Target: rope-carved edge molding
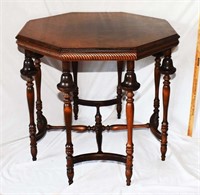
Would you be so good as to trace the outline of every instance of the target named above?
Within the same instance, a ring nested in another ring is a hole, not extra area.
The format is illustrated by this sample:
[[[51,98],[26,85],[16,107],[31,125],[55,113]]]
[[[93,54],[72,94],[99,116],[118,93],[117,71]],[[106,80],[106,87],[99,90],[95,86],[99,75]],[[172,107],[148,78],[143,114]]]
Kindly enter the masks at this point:
[[[111,52],[107,51],[95,52],[88,52],[90,51],[84,52],[77,51],[72,52],[68,51],[69,52],[63,51],[65,52],[59,52],[48,48],[44,48],[40,46],[36,46],[32,44],[24,42],[17,40],[17,45],[27,50],[47,56],[52,57],[58,59],[62,61],[70,61],[89,60],[119,60],[117,61],[124,60],[136,60],[137,58],[137,54],[133,52],[128,51],[126,52]]]

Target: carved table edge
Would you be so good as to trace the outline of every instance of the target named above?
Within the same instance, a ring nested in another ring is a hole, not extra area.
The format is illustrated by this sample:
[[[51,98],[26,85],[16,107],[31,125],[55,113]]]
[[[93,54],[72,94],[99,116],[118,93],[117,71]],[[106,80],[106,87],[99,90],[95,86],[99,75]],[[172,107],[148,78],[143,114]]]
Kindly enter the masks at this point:
[[[62,61],[69,61],[96,60],[103,60],[101,61],[108,60],[115,60],[119,61],[128,60],[137,60],[137,53],[129,51],[122,51],[124,52],[118,51],[108,51],[92,52],[87,50],[86,52],[82,51],[74,50],[74,52],[70,51],[56,51],[49,48],[45,48],[40,46],[29,43],[23,41],[17,40],[17,43],[19,47],[21,47],[26,50],[29,50],[36,53],[51,57],[55,58]]]

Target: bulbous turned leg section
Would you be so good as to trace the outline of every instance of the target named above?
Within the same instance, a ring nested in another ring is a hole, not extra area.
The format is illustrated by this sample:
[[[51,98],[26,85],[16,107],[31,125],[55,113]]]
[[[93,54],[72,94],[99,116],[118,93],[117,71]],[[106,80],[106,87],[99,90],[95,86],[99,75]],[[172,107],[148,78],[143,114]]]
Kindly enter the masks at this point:
[[[167,50],[164,55],[165,57],[163,60],[162,66],[160,68],[161,73],[164,74],[163,80],[164,78],[163,87],[163,119],[161,129],[162,133],[161,134],[161,158],[164,162],[166,156],[167,148],[168,123],[168,110],[170,95],[170,75],[175,73],[176,69],[173,65],[173,63],[171,57],[171,50]]]
[[[124,62],[123,61],[119,61],[117,62],[118,78],[117,93],[117,116],[119,120],[121,118],[122,104],[122,89],[121,85],[122,73],[124,65]]]
[[[71,77],[69,64],[70,63],[66,62],[64,63],[63,64],[63,74],[62,74],[60,83],[57,86],[59,90],[63,93],[64,101],[64,115],[66,130],[66,140],[67,140],[65,148],[66,150],[67,168],[67,174],[69,182],[69,184],[72,184],[73,182],[74,171],[73,156],[73,147],[71,135],[72,117],[72,113],[71,96],[71,92],[73,92],[74,91],[76,86],[72,80],[72,75]]]
[[[135,91],[139,89],[140,85],[137,81],[135,72],[134,71],[134,61],[127,61],[127,72],[126,72],[124,80],[121,84],[122,88],[123,89],[127,91],[132,90],[130,91]]]
[[[133,130],[134,114],[134,110],[133,95],[134,97],[133,91],[139,89],[140,85],[137,81],[136,78],[136,76],[134,72],[134,61],[128,61],[127,64],[127,73],[125,74],[125,78],[123,83],[122,84],[122,89],[126,90],[127,101],[126,106],[126,110],[127,128],[127,135],[126,154],[127,154],[126,159],[126,169],[125,174],[126,172],[127,185],[130,185],[131,181],[132,174],[133,158],[133,147],[134,147],[132,139],[133,135]]]
[[[27,86],[26,92],[27,94],[27,98],[29,113],[30,122],[29,125],[30,143],[31,154],[32,156],[33,161],[35,161],[37,158],[37,148],[36,133],[36,129],[34,117],[34,94],[33,81],[33,77],[36,75],[37,71],[37,70],[34,65],[32,58],[32,53],[28,51],[26,51],[25,54],[25,58],[23,67],[20,72],[21,72],[21,74],[25,79],[27,82],[26,86]]]
[[[77,80],[78,68],[78,62],[72,62],[72,68],[74,80],[74,85],[75,83],[76,87],[73,93],[73,97],[74,105],[73,103],[74,118],[76,121],[78,118],[78,110],[79,112],[78,103],[78,84]]]

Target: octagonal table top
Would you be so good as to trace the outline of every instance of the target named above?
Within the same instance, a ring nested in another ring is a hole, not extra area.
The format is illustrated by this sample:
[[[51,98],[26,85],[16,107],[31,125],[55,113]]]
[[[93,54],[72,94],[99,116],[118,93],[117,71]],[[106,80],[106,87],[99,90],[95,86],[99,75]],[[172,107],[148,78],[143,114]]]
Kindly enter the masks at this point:
[[[76,13],[69,13],[42,18],[32,20],[28,21],[16,37],[18,45],[25,49],[44,55],[50,56],[64,61],[69,60],[115,60],[124,59],[128,60],[132,59],[136,60],[165,50],[176,46],[178,43],[179,36],[176,32],[166,20],[144,16],[133,14],[117,12],[82,12]]]

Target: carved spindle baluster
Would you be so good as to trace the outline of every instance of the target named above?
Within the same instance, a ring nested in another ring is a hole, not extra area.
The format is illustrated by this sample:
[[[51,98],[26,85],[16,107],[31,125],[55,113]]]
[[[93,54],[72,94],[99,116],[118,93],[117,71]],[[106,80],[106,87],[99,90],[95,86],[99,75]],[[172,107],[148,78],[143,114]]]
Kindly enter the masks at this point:
[[[74,167],[73,160],[73,146],[71,136],[72,117],[71,95],[71,92],[73,92],[76,86],[72,80],[72,75],[71,77],[69,63],[67,62],[63,62],[63,74],[62,74],[60,83],[57,86],[59,90],[63,93],[64,101],[64,114],[66,130],[66,138],[67,140],[65,148],[66,148],[67,169],[67,171],[68,180],[69,184],[72,184],[73,182],[74,171],[73,168]]]
[[[118,120],[121,116],[122,106],[122,92],[121,81],[122,73],[124,65],[124,62],[122,61],[118,61],[117,63],[118,75],[118,79],[117,94],[117,112]]]
[[[132,91],[128,91],[127,94],[126,115],[127,119],[127,129],[128,133],[127,137],[126,152],[127,156],[126,163],[126,171],[127,185],[130,185],[131,181],[132,172],[133,160],[133,148],[134,146],[132,141],[133,121],[134,110],[133,97],[133,93]]]
[[[160,65],[161,59],[159,53],[156,57],[155,62],[154,77],[155,91],[154,106],[154,126],[157,130],[159,123],[159,105],[160,107],[159,93],[160,77],[161,73],[160,75]]]
[[[33,80],[32,78],[28,78],[27,81],[27,95],[28,105],[30,117],[29,131],[30,137],[30,142],[31,150],[32,160],[34,161],[38,158],[36,157],[37,155],[37,150],[36,133],[36,128],[34,120],[34,95]]]
[[[162,65],[160,68],[161,73],[164,74],[163,80],[164,78],[163,87],[163,119],[161,129],[162,130],[161,137],[161,158],[164,162],[167,150],[167,146],[168,124],[168,110],[170,94],[170,76],[168,75],[174,74],[176,70],[176,68],[174,68],[173,63],[171,57],[171,50],[169,50],[165,52],[165,57],[163,61]]]
[[[163,88],[163,118],[161,130],[162,131],[161,138],[161,155],[162,153],[161,159],[164,160],[165,160],[165,156],[167,149],[167,140],[168,132],[167,134],[168,128],[168,123],[167,119],[168,111],[169,98],[170,92],[170,86],[169,86],[170,84],[169,79],[170,81],[170,77],[169,75],[165,75],[164,77]]]
[[[101,116],[99,107],[97,107],[97,112],[95,116],[95,119],[96,123],[95,124],[96,138],[98,149],[98,153],[102,153],[102,122],[101,124],[102,120],[102,116]]]
[[[72,68],[74,80],[74,84],[76,85],[76,88],[73,93],[73,97],[74,103],[73,105],[74,117],[76,121],[78,118],[78,110],[79,112],[78,103],[78,87],[77,78],[78,66],[78,62],[72,62]]]
[[[72,108],[70,98],[70,93],[66,93],[65,95],[64,93],[64,112],[65,120],[67,135],[67,142],[65,148],[66,148],[67,162],[67,173],[69,181],[69,185],[73,183],[74,170],[73,169],[74,165],[73,164],[73,146],[71,138],[71,133],[72,115]]]
[[[133,148],[134,146],[132,141],[133,131],[134,112],[134,108],[133,97],[134,96],[133,91],[139,89],[140,85],[137,81],[136,78],[136,76],[134,72],[134,61],[128,61],[127,64],[127,73],[125,74],[125,78],[123,83],[122,84],[122,88],[128,92],[126,92],[127,98],[126,109],[127,127],[127,135],[126,154],[127,154],[126,159],[126,171],[127,185],[130,185],[131,181],[132,174],[133,158]]]
[[[27,90],[26,88],[28,106],[29,112],[30,121],[29,125],[30,143],[32,159],[34,162],[37,158],[37,150],[36,133],[36,129],[34,117],[34,93],[33,80],[33,76],[35,76],[37,72],[32,59],[32,53],[28,51],[25,51],[25,58],[23,67],[20,72],[23,77],[25,77],[25,78],[27,82]]]
[[[35,64],[35,66],[37,70],[37,74],[35,76],[36,89],[37,95],[36,105],[37,123],[37,127],[39,131],[38,135],[39,134],[45,134],[47,122],[45,117],[43,115],[42,108],[41,91],[41,67],[40,69],[41,65],[40,66],[41,60],[39,59],[43,56],[39,55],[36,55]]]

